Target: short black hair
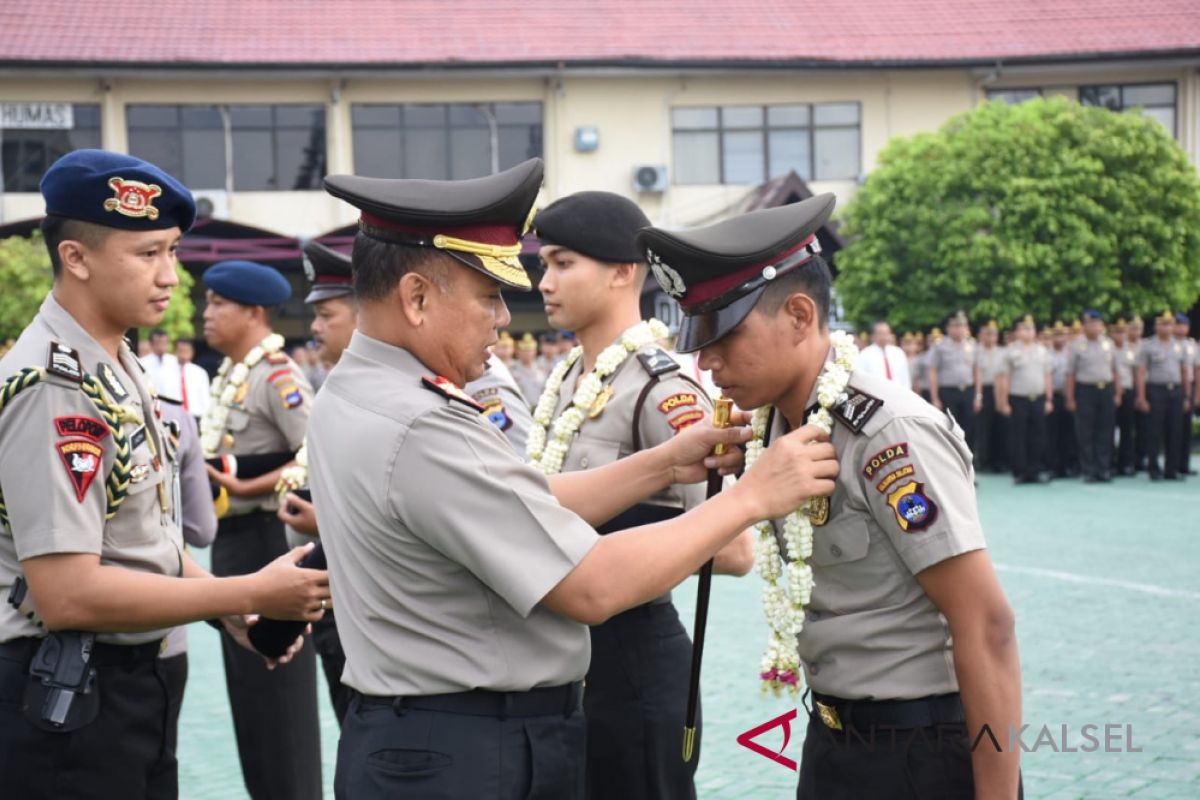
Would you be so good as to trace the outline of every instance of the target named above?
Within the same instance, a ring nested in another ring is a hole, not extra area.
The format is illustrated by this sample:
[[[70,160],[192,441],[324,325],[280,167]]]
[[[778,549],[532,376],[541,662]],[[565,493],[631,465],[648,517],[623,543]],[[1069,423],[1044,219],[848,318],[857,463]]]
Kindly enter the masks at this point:
[[[78,241],[90,248],[100,247],[112,229],[92,223],[52,214],[47,214],[40,224],[40,230],[49,254],[54,278],[58,279],[62,270],[62,263],[58,251],[59,245],[64,241]]]
[[[149,337],[151,339],[168,336],[167,332],[161,328],[155,328],[150,332]]]
[[[799,292],[808,295],[816,305],[820,324],[823,329],[827,325],[831,300],[832,275],[826,262],[818,255],[814,255],[809,261],[797,268],[785,273],[769,283],[760,296],[755,308],[767,316],[776,314],[791,295]]]
[[[445,267],[445,254],[430,248],[385,242],[358,232],[355,237],[352,252],[352,271],[355,298],[362,301],[378,301],[386,299],[394,290],[404,276],[411,272],[418,272],[431,280],[444,290],[448,287],[449,274]]]

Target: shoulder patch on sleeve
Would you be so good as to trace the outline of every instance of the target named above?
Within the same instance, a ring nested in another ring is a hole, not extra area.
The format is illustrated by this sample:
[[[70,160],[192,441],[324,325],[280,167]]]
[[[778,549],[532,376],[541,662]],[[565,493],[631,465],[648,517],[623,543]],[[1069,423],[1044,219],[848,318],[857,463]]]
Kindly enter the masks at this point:
[[[923,483],[911,480],[892,490],[887,496],[887,501],[895,513],[897,523],[904,533],[914,533],[925,529],[934,522],[937,516],[937,506],[929,496]]]
[[[82,503],[89,488],[100,471],[104,449],[95,442],[76,439],[57,442],[56,448],[61,458],[76,494],[78,502]]]
[[[664,349],[652,346],[644,348],[637,354],[637,358],[646,372],[652,377],[681,369],[679,365]]]
[[[267,382],[274,384],[276,380],[285,377],[292,377],[292,371],[289,366],[272,372],[267,376]]]
[[[54,422],[55,428],[59,436],[68,437],[82,437],[98,443],[110,434],[109,428],[101,420],[86,416],[64,416],[55,418]]]
[[[883,401],[858,389],[848,388],[849,396],[846,401],[831,409],[832,416],[853,432],[858,434],[865,425],[883,405]]]
[[[684,411],[668,419],[668,423],[674,430],[679,431],[704,419],[705,417],[705,411],[698,409]]]
[[[290,384],[279,389],[279,393],[285,408],[289,410],[296,408],[303,404],[303,395],[299,388],[294,384]]]
[[[46,371],[50,374],[65,378],[78,384],[83,382],[83,370],[80,357],[77,351],[64,344],[57,342],[52,342],[50,346]]]
[[[910,453],[908,442],[900,442],[889,445],[870,457],[862,469],[862,474],[869,479],[873,478],[884,465],[900,459],[909,459]]]
[[[670,395],[657,405],[660,412],[664,414],[669,414],[683,406],[697,406],[700,400],[695,392],[681,392]]]
[[[451,400],[459,402],[474,410],[482,413],[486,411],[485,407],[474,400],[459,387],[447,378],[440,376],[434,377],[424,376],[421,380],[424,387]]]
[[[503,402],[499,396],[493,396],[483,402],[484,409],[483,413],[486,419],[502,431],[508,431],[513,425],[513,419],[507,412]]]

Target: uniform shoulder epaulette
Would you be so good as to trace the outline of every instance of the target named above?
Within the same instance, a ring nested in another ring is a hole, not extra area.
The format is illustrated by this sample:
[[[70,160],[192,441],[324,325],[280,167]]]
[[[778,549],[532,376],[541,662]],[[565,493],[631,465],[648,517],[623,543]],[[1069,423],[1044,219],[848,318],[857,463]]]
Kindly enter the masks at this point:
[[[274,365],[284,365],[289,363],[289,359],[286,354],[279,352],[275,352],[267,355],[264,360],[269,364]]]
[[[652,378],[680,369],[680,365],[663,349],[655,346],[650,346],[638,351],[637,358],[643,368]]]
[[[53,340],[50,344],[46,370],[47,374],[58,376],[78,384],[82,384],[84,377],[83,366],[78,352],[69,346]]]
[[[833,417],[854,433],[860,433],[866,424],[884,404],[882,400],[853,387],[847,387],[848,396],[846,400],[830,409]]]
[[[449,399],[463,404],[475,411],[482,413],[486,411],[485,407],[477,402],[449,379],[439,376],[435,378],[426,376],[421,379],[424,387]]]

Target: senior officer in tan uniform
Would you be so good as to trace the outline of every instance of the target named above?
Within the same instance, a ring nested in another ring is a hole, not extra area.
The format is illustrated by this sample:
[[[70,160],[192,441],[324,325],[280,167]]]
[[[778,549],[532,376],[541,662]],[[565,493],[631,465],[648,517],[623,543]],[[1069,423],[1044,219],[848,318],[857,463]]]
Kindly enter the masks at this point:
[[[930,390],[930,402],[938,409],[948,410],[964,430],[968,442],[972,441],[974,429],[974,400],[976,343],[971,339],[967,315],[959,310],[947,320],[947,336],[931,348],[927,361],[927,367]]]
[[[498,330],[510,321],[500,288],[532,288],[516,254],[542,178],[540,159],[486,178],[455,183],[328,176],[326,190],[363,210],[353,253],[360,328],[316,400],[309,437],[309,466],[315,506],[329,560],[347,666],[343,681],[357,691],[341,735],[335,791],[339,798],[419,797],[523,798],[565,800],[584,797],[584,725],[579,698],[590,651],[587,626],[668,592],[740,533],[749,522],[832,487],[832,449],[808,427],[785,439],[770,464],[761,461],[727,492],[675,519],[599,537],[591,527],[675,483],[700,480],[706,471],[695,463],[718,442],[746,441],[746,432],[695,424],[666,443],[595,470],[547,477],[523,461],[459,386],[480,375]],[[733,453],[708,461],[728,466],[738,461]]]
[[[834,198],[827,193],[793,205],[751,213],[701,229],[682,232],[647,229],[638,236],[659,282],[684,308],[678,349],[700,352],[700,364],[741,408],[771,408],[766,424],[767,454],[787,429],[801,426],[816,407],[828,401],[841,468],[834,495],[809,513],[814,529],[810,566],[815,584],[798,644],[806,679],[820,713],[810,716],[798,786],[799,798],[1018,797],[1019,754],[970,747],[973,736],[985,723],[998,731],[1021,726],[1020,676],[1013,617],[987,555],[974,497],[971,453],[955,421],[896,384],[853,370],[844,394],[822,401],[818,379],[835,355],[827,325],[831,280],[814,235],[833,210]],[[784,521],[773,523],[782,552],[787,552]]]
[[[1016,324],[1016,340],[1005,348],[1001,370],[997,377],[997,395],[999,412],[1008,419],[1009,443],[1008,451],[1015,484],[1046,483],[1048,479],[1043,472],[1047,417],[1053,411],[1052,366],[1049,350],[1038,341],[1033,317],[1028,315]]]
[[[1178,471],[1182,441],[1183,395],[1186,382],[1186,355],[1183,345],[1173,338],[1175,318],[1168,310],[1155,319],[1155,337],[1142,342],[1137,359],[1137,407],[1148,414],[1147,469],[1151,480],[1181,480]],[[1164,455],[1163,467],[1159,466],[1159,453]]]
[[[1122,388],[1118,365],[1118,351],[1104,332],[1103,314],[1094,309],[1084,311],[1084,335],[1071,343],[1066,372],[1065,400],[1069,411],[1074,414],[1083,480],[1087,483],[1112,481],[1112,447],[1116,407],[1120,400]]]
[[[533,222],[545,271],[539,286],[551,326],[574,333],[579,344],[550,379],[537,405],[540,429],[527,456],[547,475],[597,467],[666,441],[687,426],[704,422],[712,410],[705,390],[681,372],[678,364],[656,342],[666,329],[659,321],[642,321],[639,302],[648,269],[634,239],[639,229],[651,224],[639,207],[629,199],[607,192],[584,192],[564,197],[538,212]],[[591,628],[592,661],[587,674],[584,708],[587,725],[587,795],[590,800],[666,800],[695,797],[694,777],[698,757],[685,762],[679,756],[691,662],[691,643],[668,593]],[[704,485],[674,485],[598,528],[602,534],[672,518],[705,501]],[[752,543],[749,531],[716,555],[715,572],[745,574],[753,564]],[[578,403],[577,393],[589,385],[585,381],[598,381],[599,393]],[[565,455],[551,444],[564,439]]]
[[[201,278],[208,289],[203,328],[206,341],[227,358],[212,385],[211,403],[201,425],[201,438],[206,458],[217,457],[234,466],[238,455],[295,454],[303,444],[312,391],[300,368],[283,351],[283,338],[271,332],[269,310],[290,298],[291,286],[275,269],[249,261],[225,261],[208,268]],[[267,672],[260,662],[222,638],[226,679],[244,782],[253,800],[301,800],[321,797],[319,722],[316,701],[316,657],[313,647],[304,651],[287,672]],[[278,504],[274,490],[281,468],[250,479],[238,478],[235,469],[221,472],[209,466],[210,478],[229,492],[228,509],[220,520],[211,560],[215,575],[236,575],[254,571],[288,549],[283,525],[276,515]]]
[[[223,615],[225,628],[248,648],[242,614],[253,611],[283,617],[316,619],[328,590],[324,572],[296,570],[297,553],[288,554],[253,576],[218,580],[199,567],[182,548],[174,442],[165,433],[148,380],[123,337],[126,329],[158,325],[176,285],[176,246],[194,219],[194,203],[187,189],[152,164],[122,154],[81,149],[61,158],[47,171],[41,185],[48,212],[41,226],[54,272],[54,286],[35,318],[0,362],[4,386],[0,394],[0,522],[0,596],[13,600],[0,605],[0,786],[5,797],[39,800],[70,798],[174,798],[177,794],[177,770],[169,733],[169,693],[158,657],[164,637],[171,627]],[[69,680],[50,685],[55,667],[90,644],[90,658],[77,677],[92,676],[89,692]]]

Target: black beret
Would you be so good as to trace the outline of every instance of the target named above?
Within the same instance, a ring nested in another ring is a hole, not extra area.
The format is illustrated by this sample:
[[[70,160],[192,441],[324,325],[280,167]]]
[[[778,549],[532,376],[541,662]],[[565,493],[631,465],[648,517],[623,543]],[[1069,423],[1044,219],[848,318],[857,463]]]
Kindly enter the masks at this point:
[[[650,221],[638,205],[628,198],[610,192],[584,191],[561,198],[537,213],[533,223],[534,231],[543,245],[558,245],[599,261],[616,264],[644,261],[644,255],[636,243],[636,235],[639,230],[650,225]]]
[[[272,267],[248,261],[231,260],[218,263],[208,268],[202,275],[202,282],[216,294],[245,305],[278,306],[291,297],[291,285],[281,273]]]
[[[390,243],[436,248],[505,285],[526,290],[532,289],[532,283],[520,262],[521,238],[527,231],[543,174],[543,161],[535,158],[500,173],[477,179],[454,181],[370,178],[350,175],[332,175],[324,179],[325,191],[360,209],[359,230],[369,237]]]
[[[184,233],[192,227],[196,212],[193,196],[183,184],[149,162],[128,155],[95,149],[81,149],[69,153],[56,161],[43,176],[39,187],[46,203],[46,214],[70,218],[112,228],[137,231],[161,230],[178,226]]]
[[[752,212],[705,227],[681,232],[649,227],[639,232],[637,240],[652,271],[664,291],[679,302],[684,313],[676,345],[679,352],[693,352],[719,340],[744,320],[767,285],[778,276],[808,263],[821,249],[815,233],[829,219],[837,199],[828,192],[794,204]]]
[[[314,241],[311,241],[303,247],[303,258],[306,276],[312,285],[311,289],[304,302],[310,304],[329,299],[353,294],[352,265],[351,257]]]

